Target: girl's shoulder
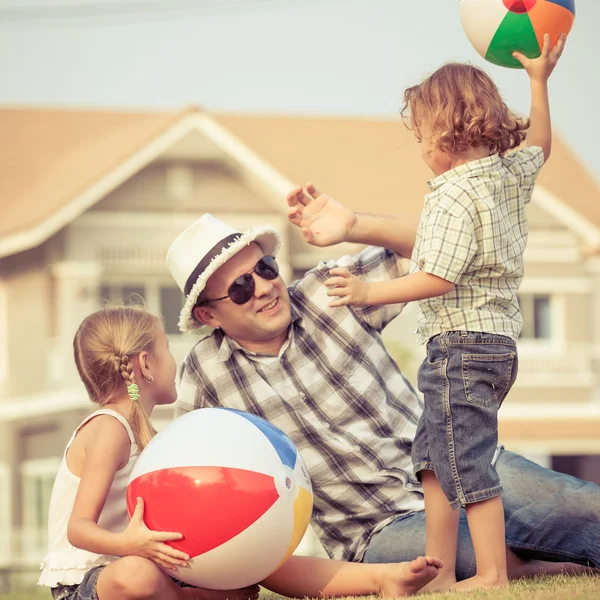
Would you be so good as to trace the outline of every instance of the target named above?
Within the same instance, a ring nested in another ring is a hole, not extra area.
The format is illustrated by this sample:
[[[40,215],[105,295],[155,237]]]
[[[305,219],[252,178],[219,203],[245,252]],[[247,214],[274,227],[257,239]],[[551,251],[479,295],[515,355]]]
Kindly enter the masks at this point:
[[[129,432],[121,420],[113,415],[113,412],[97,411],[87,417],[76,430],[72,442],[68,448],[67,463],[70,471],[77,476],[80,477],[85,465],[90,458],[97,457],[122,466],[128,462],[134,448]],[[121,417],[125,423],[125,419]]]

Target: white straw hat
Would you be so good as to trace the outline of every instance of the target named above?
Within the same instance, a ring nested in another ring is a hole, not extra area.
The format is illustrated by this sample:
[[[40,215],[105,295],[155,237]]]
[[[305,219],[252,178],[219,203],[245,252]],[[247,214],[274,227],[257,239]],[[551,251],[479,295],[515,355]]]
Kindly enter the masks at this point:
[[[203,327],[203,324],[194,319],[192,311],[210,276],[228,260],[252,242],[256,242],[266,255],[275,255],[281,246],[281,239],[277,230],[270,226],[254,227],[245,232],[239,232],[207,213],[183,231],[172,243],[167,254],[167,268],[186,297],[185,304],[180,314],[179,325],[180,331],[188,333]]]

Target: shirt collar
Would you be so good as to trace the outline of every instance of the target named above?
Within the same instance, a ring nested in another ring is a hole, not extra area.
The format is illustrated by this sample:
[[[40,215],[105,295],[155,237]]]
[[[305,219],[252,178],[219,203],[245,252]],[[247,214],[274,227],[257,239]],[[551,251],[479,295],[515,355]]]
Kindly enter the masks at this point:
[[[216,345],[218,346],[217,363],[225,362],[230,359],[233,353],[238,350],[249,356],[256,356],[257,354],[246,349],[236,341],[225,334],[221,329],[217,329],[212,334],[215,338]],[[305,328],[304,320],[292,303],[291,308],[291,326],[288,331],[288,335],[283,345],[282,350],[288,346],[293,336],[293,332],[296,327]]]
[[[444,184],[458,179],[479,176],[495,171],[501,168],[502,164],[499,154],[494,154],[480,159],[467,162],[456,167],[428,181],[428,186],[432,192],[436,191]]]

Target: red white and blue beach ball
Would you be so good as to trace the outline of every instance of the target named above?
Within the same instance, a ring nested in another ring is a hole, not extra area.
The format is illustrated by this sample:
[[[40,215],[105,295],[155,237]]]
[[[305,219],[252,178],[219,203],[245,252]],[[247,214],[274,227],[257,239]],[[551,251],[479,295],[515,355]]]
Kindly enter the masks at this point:
[[[211,589],[230,589],[255,584],[271,574],[293,553],[306,531],[312,511],[313,500],[312,489],[307,469],[295,446],[283,432],[260,417],[241,411],[219,408],[207,408],[189,412],[171,423],[156,435],[141,454],[133,470],[127,492],[127,508],[132,515],[138,496],[145,501],[144,521],[151,530],[183,533],[183,540],[168,543],[191,556],[189,568],[179,568],[176,577],[190,584]]]

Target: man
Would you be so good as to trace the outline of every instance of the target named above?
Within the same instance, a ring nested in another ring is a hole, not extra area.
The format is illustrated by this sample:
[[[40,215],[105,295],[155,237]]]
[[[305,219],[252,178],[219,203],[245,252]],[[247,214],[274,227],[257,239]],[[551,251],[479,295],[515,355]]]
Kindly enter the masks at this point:
[[[422,406],[409,382],[405,379],[380,339],[383,328],[402,311],[402,305],[330,308],[331,293],[324,283],[331,278],[330,269],[343,268],[368,281],[383,281],[407,274],[408,261],[414,240],[414,229],[397,220],[357,215],[309,186],[307,195],[300,187],[289,194],[290,220],[302,229],[306,241],[323,247],[346,240],[372,245],[360,254],[318,266],[288,288],[279,275],[274,257],[280,244],[276,230],[265,227],[239,234],[207,214],[183,232],[173,243],[166,259],[170,270],[186,297],[179,325],[185,333],[207,326],[213,329],[196,344],[181,366],[177,415],[202,407],[223,406],[257,413],[284,431],[298,447],[310,472],[315,494],[313,525],[330,557],[354,561],[379,562],[405,561],[425,551],[425,532],[422,488],[412,473],[411,448]],[[600,568],[600,487],[541,467],[511,452],[499,449],[494,460],[504,488],[509,573],[511,577],[562,570],[567,562]],[[458,579],[474,575],[474,556],[464,512],[461,517],[457,562]]]

